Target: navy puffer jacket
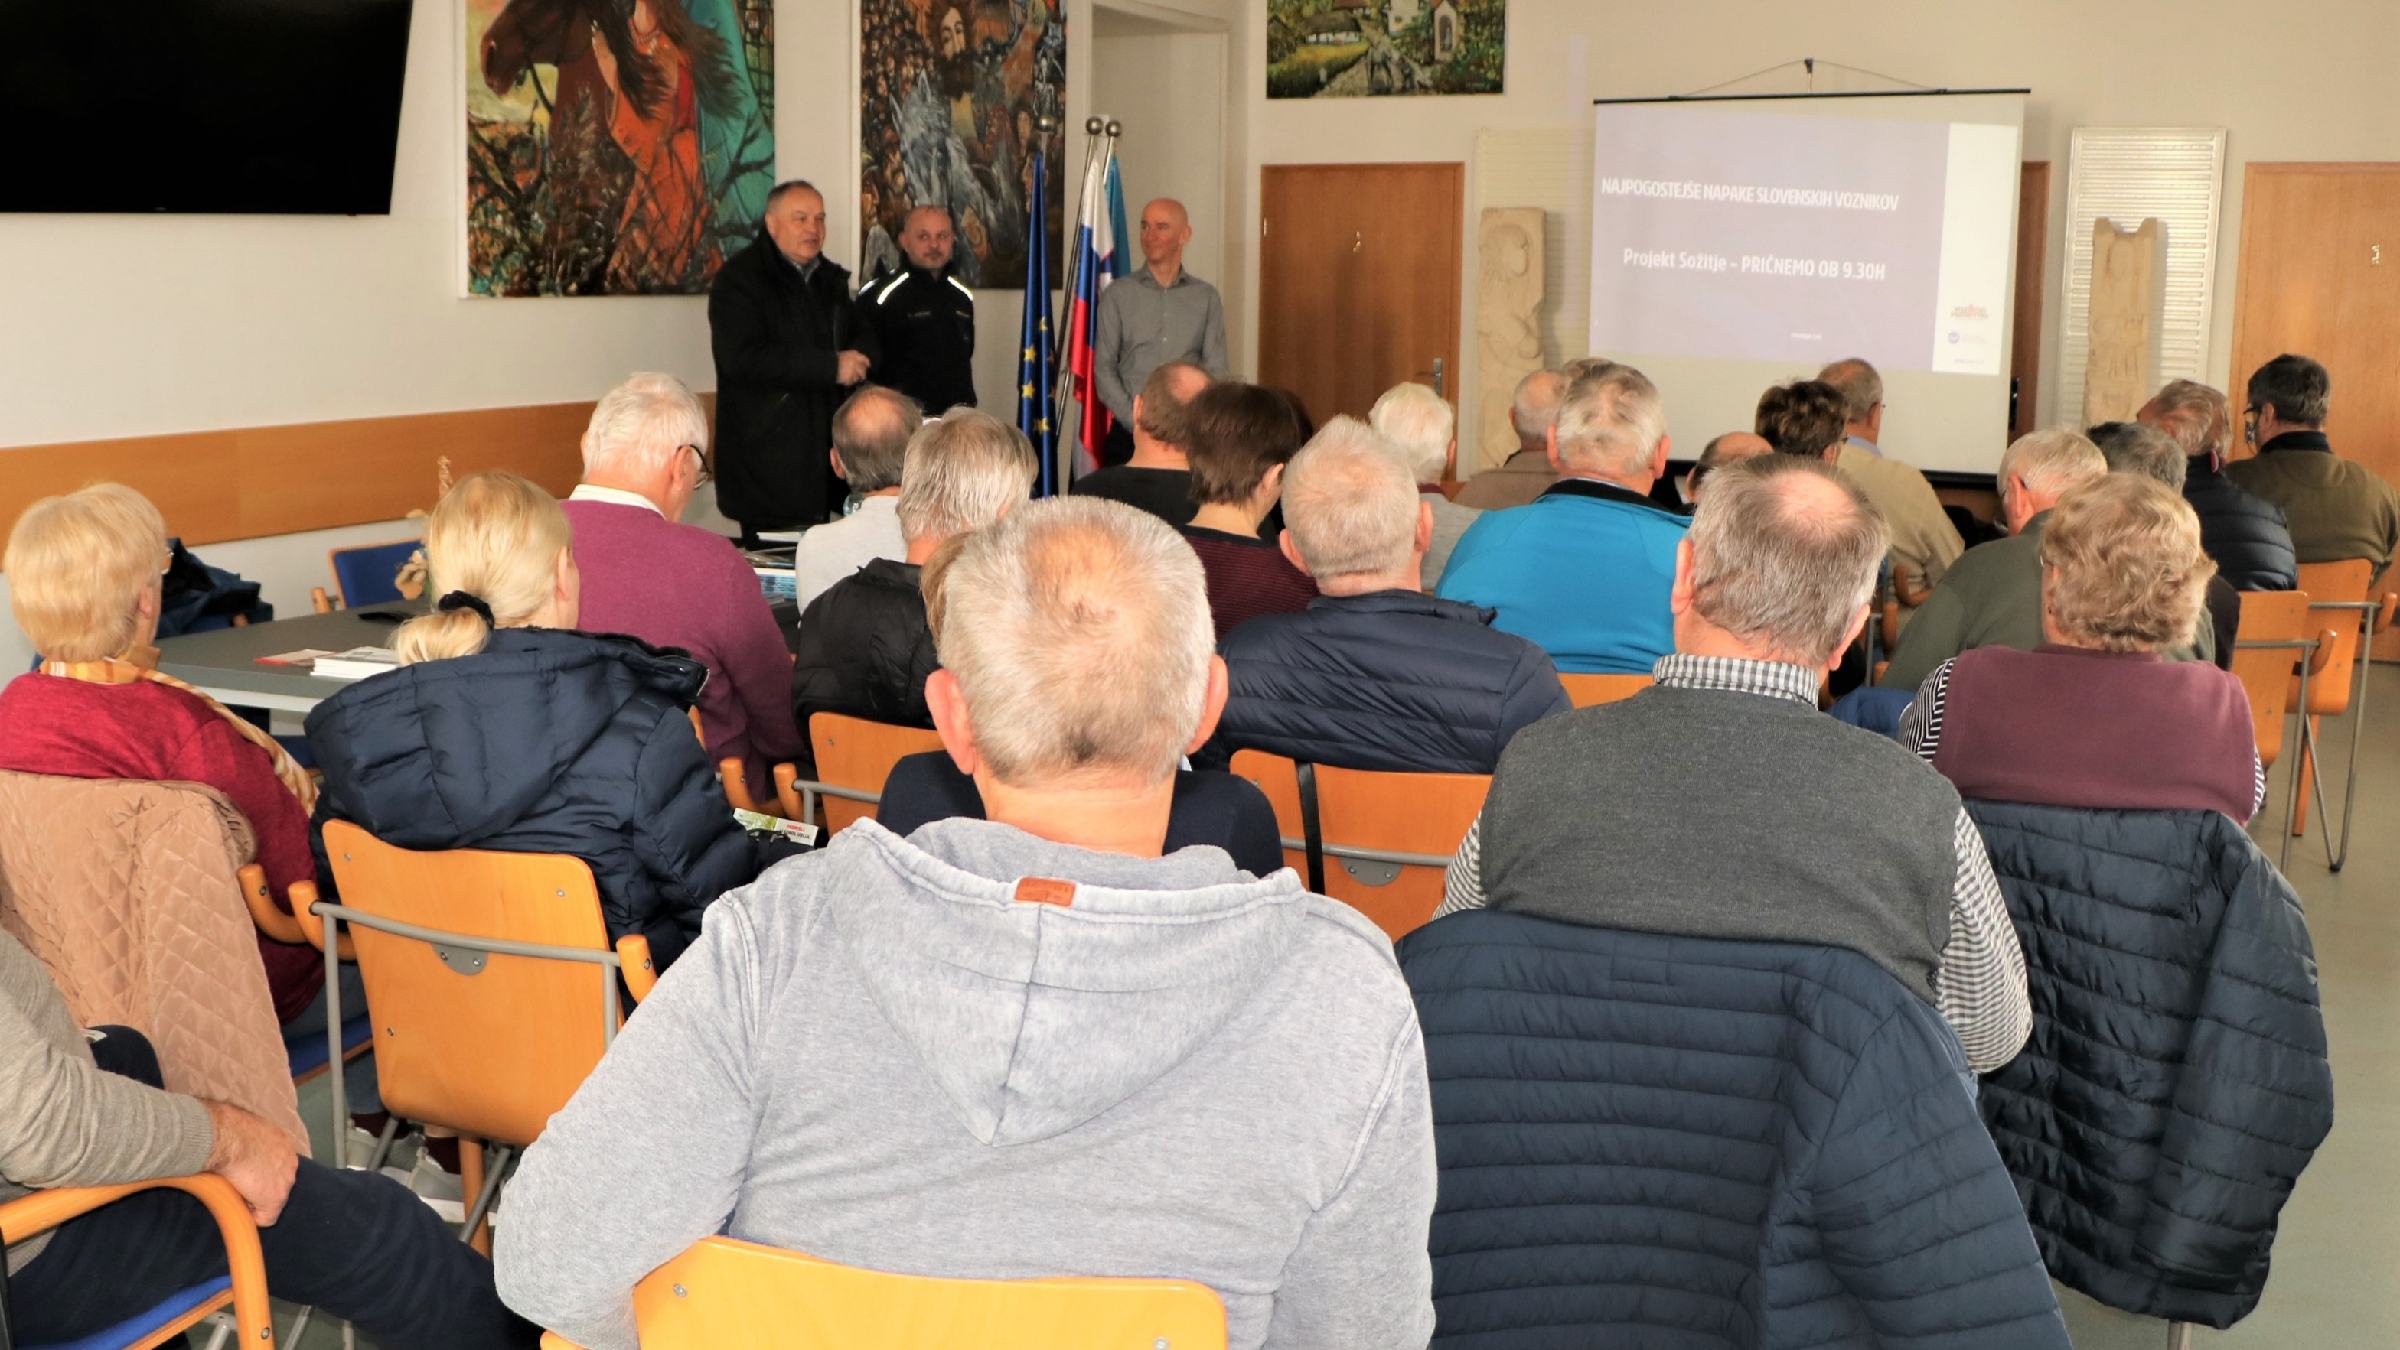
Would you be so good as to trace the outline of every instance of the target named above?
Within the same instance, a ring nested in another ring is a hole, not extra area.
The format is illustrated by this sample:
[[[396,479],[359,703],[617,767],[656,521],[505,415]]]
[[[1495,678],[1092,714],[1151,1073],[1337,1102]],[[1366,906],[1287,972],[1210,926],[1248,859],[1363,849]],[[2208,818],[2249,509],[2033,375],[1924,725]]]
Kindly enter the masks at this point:
[[[755,878],[767,858],[736,823],[687,715],[707,670],[679,652],[655,650],[631,638],[513,627],[495,631],[482,653],[402,667],[346,687],[309,713],[305,730],[324,777],[318,816],[351,821],[387,843],[413,849],[475,848],[572,854],[592,866],[610,938],[644,934],[662,971],[699,934],[704,906]]]
[[[2007,899],[2026,959],[2035,1025],[2024,1051],[1983,1083],[1982,1112],[2018,1188],[2049,1269],[2063,1283],[2124,1311],[2224,1328],[2249,1313],[2262,1293],[2279,1212],[2332,1121],[2332,1086],[2310,937],[2296,895],[2241,828],[2218,812],[2091,811],[1970,801]]]
[[[2206,460],[2193,460],[2183,490],[2199,521],[2204,552],[2217,564],[2222,576],[2238,591],[2291,590],[2297,586],[2297,562],[2294,544],[2282,509],[2207,466]]]
[[[1354,596],[1317,598],[1302,612],[1261,616],[1228,633],[1220,647],[1229,670],[1229,694],[1216,737],[1198,760],[1220,768],[1238,748],[1254,748],[1304,761],[1360,770],[1490,774],[1509,739],[1526,724],[1570,707],[1552,661],[1539,645],[1491,627],[1494,611],[1407,591],[1385,590]]]
[[[2067,1350],[2065,1327],[2019,1206],[1969,1097],[1963,1053],[1935,1010],[1867,958],[1839,948],[1623,933],[1491,911],[1467,911],[1417,929],[1397,948],[1425,1036],[1440,1179],[1431,1235],[1438,1346],[1494,1350],[1750,1350],[1757,1347],[1938,1347],[1942,1350]]]

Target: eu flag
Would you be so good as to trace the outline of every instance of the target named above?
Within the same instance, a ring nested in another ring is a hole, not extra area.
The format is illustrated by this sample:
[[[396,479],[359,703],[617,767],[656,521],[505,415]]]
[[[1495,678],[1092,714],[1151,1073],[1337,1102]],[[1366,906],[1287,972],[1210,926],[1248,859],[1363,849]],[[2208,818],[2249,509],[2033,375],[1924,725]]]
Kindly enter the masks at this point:
[[[1033,161],[1029,199],[1030,218],[1025,237],[1028,242],[1020,348],[1018,427],[1032,443],[1039,465],[1035,494],[1046,498],[1056,492],[1055,379],[1052,349],[1050,241],[1047,223],[1044,155],[1037,150]]]

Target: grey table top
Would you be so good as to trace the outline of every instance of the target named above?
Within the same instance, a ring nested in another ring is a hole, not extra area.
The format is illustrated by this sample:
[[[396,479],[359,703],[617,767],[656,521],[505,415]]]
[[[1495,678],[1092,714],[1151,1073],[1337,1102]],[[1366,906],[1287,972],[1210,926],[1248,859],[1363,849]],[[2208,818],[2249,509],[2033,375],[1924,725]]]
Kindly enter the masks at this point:
[[[159,643],[158,669],[207,692],[226,703],[302,712],[346,686],[350,682],[311,675],[307,667],[261,664],[256,658],[307,648],[337,651],[360,646],[388,646],[398,625],[361,616],[377,612],[404,613],[407,607],[394,603],[326,614],[307,614],[269,622],[165,639]]]

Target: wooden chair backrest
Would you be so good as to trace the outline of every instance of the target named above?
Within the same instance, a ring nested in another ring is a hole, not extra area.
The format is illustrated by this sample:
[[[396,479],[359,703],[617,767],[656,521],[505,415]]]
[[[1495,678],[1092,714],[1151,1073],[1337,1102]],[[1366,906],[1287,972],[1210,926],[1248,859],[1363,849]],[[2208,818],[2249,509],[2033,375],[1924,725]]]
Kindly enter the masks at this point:
[[[875,722],[842,714],[819,712],[811,715],[808,728],[815,755],[818,780],[831,785],[879,794],[894,765],[905,756],[943,749],[937,731]],[[875,815],[873,804],[828,796],[822,800],[823,826],[828,836],[858,819]]]
[[[1143,1350],[1222,1350],[1226,1344],[1225,1309],[1215,1292],[1198,1282],[1140,1278],[1076,1278],[985,1280],[899,1275],[827,1263],[801,1254],[728,1238],[704,1238],[641,1280],[634,1293],[636,1322],[643,1350],[714,1350],[735,1344],[759,1350],[945,1350],[962,1345],[992,1350]]]
[[[528,1145],[589,1074],[606,1047],[603,1014],[611,973],[599,965],[451,949],[448,961],[433,944],[352,924],[342,931],[353,940],[374,1021],[376,1058],[382,1099],[393,1114],[502,1144]],[[343,906],[383,918],[464,936],[603,951],[610,950],[592,870],[577,857],[467,849],[421,852],[388,845],[352,823],[327,822],[323,835]]]
[[[1602,705],[1631,697],[1654,684],[1652,676],[1629,674],[1562,674],[1559,678],[1573,706],[1578,709]]]
[[[1322,841],[1328,845],[1449,858],[1482,808],[1490,783],[1489,775],[1374,772],[1319,766],[1316,771]],[[1396,941],[1429,920],[1442,901],[1445,867],[1347,859],[1329,854],[1323,859],[1327,894],[1361,911]],[[1262,788],[1276,814],[1279,830],[1286,839],[1304,838],[1296,765],[1289,758],[1246,749],[1233,756],[1232,771]],[[1286,862],[1305,879],[1308,874],[1304,850],[1286,848]]]
[[[2245,688],[2252,713],[2257,750],[2262,766],[2272,766],[2278,761],[2295,682],[2293,668],[2306,654],[2290,649],[2255,650],[2237,645],[2229,668]],[[2293,642],[2310,635],[2309,597],[2303,592],[2252,591],[2240,593],[2239,642]]]
[[[2340,635],[2322,672],[2311,677],[2306,712],[2313,716],[2339,716],[2348,710],[2356,660],[2361,656],[2363,616],[2358,610],[2319,610],[2314,627],[2330,628]],[[2365,601],[2373,573],[2373,563],[2362,558],[2329,563],[2299,564],[2297,589],[2307,595],[2313,604]],[[2287,701],[2298,700],[2296,675]]]
[[[726,757],[717,761],[717,769],[722,789],[730,806],[737,809],[773,816],[782,814],[779,805],[770,801],[763,804],[752,792],[747,781],[745,766],[738,757]],[[705,755],[708,747],[705,729],[699,709],[695,707],[689,710],[689,719]]]

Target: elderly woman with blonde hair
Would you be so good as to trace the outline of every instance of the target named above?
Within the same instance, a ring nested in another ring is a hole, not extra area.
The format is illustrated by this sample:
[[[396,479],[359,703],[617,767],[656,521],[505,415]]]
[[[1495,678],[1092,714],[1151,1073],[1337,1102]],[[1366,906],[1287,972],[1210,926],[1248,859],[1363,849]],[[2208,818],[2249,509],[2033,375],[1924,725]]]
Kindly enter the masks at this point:
[[[771,858],[739,828],[688,718],[707,668],[679,651],[655,649],[630,637],[578,633],[580,586],[566,515],[546,491],[518,475],[492,470],[463,479],[443,498],[427,524],[426,551],[436,610],[401,627],[393,642],[402,665],[342,690],[308,715],[309,743],[324,773],[324,815],[358,824],[388,843],[415,849],[475,848],[572,854],[592,866],[610,938],[645,935],[662,970],[699,934],[703,909],[726,891],[750,882]]]
[[[2097,809],[2217,810],[2241,823],[2256,814],[2266,791],[2247,698],[2237,678],[2207,663],[2168,660],[2163,653],[2191,643],[2215,568],[2201,549],[2198,521],[2191,507],[2170,487],[2137,473],[2113,473],[2071,492],[2053,509],[2040,539],[2044,643],[2031,650],[1981,646],[1941,664],[1926,678],[1901,724],[1901,738],[1969,798]]]
[[[40,668],[0,689],[0,770],[80,778],[190,782],[216,789],[245,816],[257,841],[257,859],[280,906],[293,882],[315,879],[307,822],[317,794],[310,778],[267,733],[191,687],[156,670],[154,647],[169,549],[164,519],[154,505],[130,486],[102,483],[35,502],[20,515],[8,538],[4,563],[15,620],[42,657]],[[298,1023],[323,993],[322,965],[314,949],[260,936],[261,954],[279,1020]]]

